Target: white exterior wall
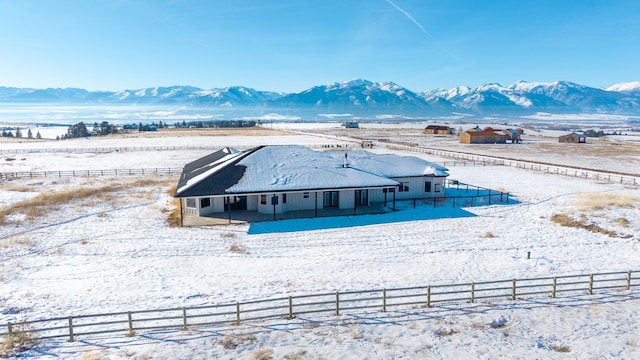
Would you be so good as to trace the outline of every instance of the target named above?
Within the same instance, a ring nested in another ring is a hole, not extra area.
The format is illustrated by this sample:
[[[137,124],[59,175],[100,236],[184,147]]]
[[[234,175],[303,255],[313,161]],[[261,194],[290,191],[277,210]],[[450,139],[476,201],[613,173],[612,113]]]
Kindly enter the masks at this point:
[[[224,198],[219,197],[215,197],[211,199],[212,205],[211,207],[212,211],[210,212],[223,212],[224,210]]]
[[[396,188],[396,200],[410,199],[421,198],[440,197],[445,195],[445,181],[446,177],[422,176],[424,177],[392,178],[400,183],[409,183],[409,192],[401,192]],[[425,192],[425,182],[431,181],[431,192]],[[436,188],[436,184],[439,184],[439,192],[435,192]]]
[[[386,201],[389,205],[394,199],[394,193],[388,190],[395,189],[395,200],[418,199],[445,196],[446,177],[421,176],[422,177],[392,178],[397,182],[402,183],[409,182],[409,191],[401,193],[397,187],[387,187]],[[288,202],[283,203],[283,193],[275,193],[278,198],[278,203],[275,209],[276,214],[299,210],[306,210],[323,209],[324,197],[324,190],[319,191],[299,192],[286,193]],[[187,214],[204,216],[214,213],[224,213],[224,203],[226,196],[211,197],[211,207],[201,208],[200,198],[195,198],[196,208],[190,208],[186,207],[187,198],[182,199],[183,211]],[[260,204],[260,195],[247,195],[247,211],[257,211],[264,214],[273,214],[274,208],[271,204],[271,198],[274,193],[266,193],[266,204]],[[343,209],[353,208],[355,199],[355,189],[339,190],[338,208]],[[364,189],[368,191],[368,203],[384,203],[385,195],[382,188]],[[425,192],[425,181],[431,181],[431,192]],[[440,192],[435,192],[437,183],[439,187]],[[304,193],[308,193],[308,198],[304,197]]]
[[[315,209],[316,203],[316,192],[308,192],[308,197],[304,199],[304,192],[297,193],[287,193],[287,204],[284,205],[285,211],[300,210],[311,210]],[[318,195],[318,209],[322,208],[322,199],[320,195]]]
[[[255,211],[258,210],[259,196],[257,195],[248,195],[247,198],[247,210],[251,211]]]
[[[342,209],[354,208],[354,201],[355,191],[353,190],[341,190],[343,191],[339,191],[338,198],[338,206],[341,210]]]
[[[383,203],[385,200],[385,195],[383,191],[383,189],[377,188],[375,189],[369,189],[369,204],[376,203]],[[387,190],[386,198],[387,202],[389,202],[393,201],[393,192],[390,192],[389,189],[394,189],[394,191],[397,191],[397,188],[393,187],[388,187]]]

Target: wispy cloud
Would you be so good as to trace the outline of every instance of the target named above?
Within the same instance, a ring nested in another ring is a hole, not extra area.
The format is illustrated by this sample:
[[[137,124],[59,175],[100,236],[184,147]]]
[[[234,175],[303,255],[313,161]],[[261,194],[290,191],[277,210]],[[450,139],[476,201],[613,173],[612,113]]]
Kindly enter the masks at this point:
[[[411,21],[425,34],[431,38],[435,40],[434,36],[425,29],[423,25],[419,22],[408,12],[390,0],[386,0],[387,4],[388,3],[396,9],[403,14]],[[462,61],[462,59],[457,56],[447,49],[443,47],[439,47],[442,51],[451,57],[457,60]]]

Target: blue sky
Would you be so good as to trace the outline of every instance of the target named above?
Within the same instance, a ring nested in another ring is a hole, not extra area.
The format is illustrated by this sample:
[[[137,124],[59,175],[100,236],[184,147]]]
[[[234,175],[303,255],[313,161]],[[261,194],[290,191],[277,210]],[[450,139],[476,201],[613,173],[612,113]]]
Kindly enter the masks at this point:
[[[380,82],[391,81],[415,91],[464,85],[474,86],[495,82],[507,85],[519,80],[547,82],[565,80],[597,87],[605,87],[616,83],[640,80],[640,1],[546,0],[517,1],[465,0],[432,1],[428,0],[146,0],[0,0],[0,86],[31,87],[77,87],[92,90],[117,90],[159,86],[190,85],[207,89],[241,85],[263,90],[298,92],[313,86],[359,78]]]

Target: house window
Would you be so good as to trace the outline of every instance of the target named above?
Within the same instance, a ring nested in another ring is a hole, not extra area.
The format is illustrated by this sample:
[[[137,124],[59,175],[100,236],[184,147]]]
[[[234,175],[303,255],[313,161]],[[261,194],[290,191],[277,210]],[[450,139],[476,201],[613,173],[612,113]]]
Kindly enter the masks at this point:
[[[358,205],[368,205],[368,190],[356,190],[355,193],[355,204]]]
[[[338,192],[336,191],[326,191],[328,192],[324,192],[324,201],[323,206],[326,207],[338,207]]]
[[[200,206],[201,208],[205,208],[211,206],[211,199],[207,197],[208,198],[201,198],[200,201]]]
[[[409,182],[400,182],[399,185],[399,192],[408,192],[409,190]]]
[[[304,192],[303,194],[303,198],[309,198],[309,192]]]
[[[288,194],[284,193],[282,195],[282,202],[283,204],[287,203],[287,195]]]
[[[425,190],[424,190],[426,193],[431,192],[431,183],[432,185],[431,181],[426,181],[425,184]]]
[[[440,190],[441,184],[437,183],[435,183],[434,186],[434,192],[440,192]]]
[[[262,205],[266,205],[267,201],[267,198],[265,194],[261,194],[263,195],[260,195],[260,202]]]
[[[187,198],[186,201],[186,206],[189,208],[196,208],[196,199],[194,198]]]

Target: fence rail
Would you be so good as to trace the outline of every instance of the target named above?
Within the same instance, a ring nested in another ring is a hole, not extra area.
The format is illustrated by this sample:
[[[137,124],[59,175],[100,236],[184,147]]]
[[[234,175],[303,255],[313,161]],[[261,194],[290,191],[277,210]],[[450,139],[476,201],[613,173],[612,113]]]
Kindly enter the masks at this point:
[[[640,285],[640,270],[619,272],[610,272],[535,278],[497,280],[456,284],[445,284],[398,288],[336,292],[293,296],[193,307],[181,307],[59,317],[47,319],[16,321],[7,323],[7,332],[0,334],[7,346],[11,346],[14,338],[26,335],[41,339],[64,338],[74,342],[76,338],[99,334],[118,333],[132,337],[137,331],[156,329],[177,329],[186,330],[191,327],[239,325],[244,322],[252,322],[268,319],[293,319],[301,315],[320,314],[336,315],[353,314],[367,310],[386,312],[393,309],[412,308],[430,308],[439,303],[466,302],[471,303],[487,299],[512,300],[544,296],[555,298],[560,294],[579,293],[592,295],[597,292],[629,290]]]
[[[85,170],[73,170],[51,171],[34,171],[20,172],[0,173],[0,180],[28,179],[37,178],[51,178],[74,177],[110,176],[122,176],[145,175],[157,174],[162,175],[170,175],[174,174],[178,175],[182,172],[183,168],[140,168],[138,169],[107,169]]]
[[[171,151],[194,150],[217,150],[225,146],[217,145],[203,145],[199,146],[138,146],[116,147],[71,148],[59,147],[48,148],[0,149],[0,156],[35,153],[100,153],[123,152],[152,151]],[[348,142],[339,143],[316,144],[305,144],[304,147],[329,149],[334,148],[347,148],[360,147],[360,145],[355,143],[346,143]],[[233,145],[233,148],[240,150],[247,150],[255,147],[258,145]]]
[[[444,163],[445,165],[449,164],[455,166],[465,166],[471,164],[475,166],[484,165],[507,166],[552,174],[562,175],[612,183],[617,183],[635,186],[640,186],[640,177],[633,174],[626,174],[586,168],[581,168],[563,165],[549,164],[539,162],[508,159],[493,157],[488,157],[456,152],[425,148],[403,144],[384,143],[384,146],[390,149],[422,153],[444,157],[465,160],[461,162]]]

